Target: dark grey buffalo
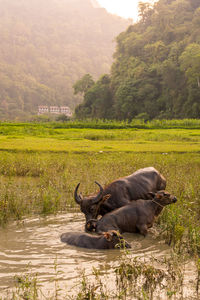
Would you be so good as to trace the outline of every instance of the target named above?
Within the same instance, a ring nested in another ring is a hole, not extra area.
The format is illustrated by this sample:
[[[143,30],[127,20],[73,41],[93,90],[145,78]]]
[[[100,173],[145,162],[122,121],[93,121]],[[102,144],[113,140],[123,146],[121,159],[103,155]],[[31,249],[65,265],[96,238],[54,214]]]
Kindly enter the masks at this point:
[[[69,232],[61,234],[61,241],[70,245],[72,245],[84,248],[93,249],[104,249],[125,248],[131,248],[130,244],[124,240],[122,236],[118,232],[114,231],[108,231],[110,232],[105,232],[100,235],[95,236],[90,234],[77,232],[73,233]]]
[[[160,190],[164,190],[166,186],[166,179],[153,167],[147,167],[139,170],[130,175],[116,180],[111,183],[103,189],[99,183],[95,182],[99,187],[101,189],[97,195],[91,195],[86,197],[82,197],[82,194],[78,195],[78,190],[80,183],[75,188],[74,196],[76,203],[80,205],[81,210],[85,215],[87,221],[91,219],[96,219],[98,215],[102,216],[111,211],[115,209],[123,206],[133,200],[142,199],[148,199],[149,195],[148,196],[149,192],[155,192]]]
[[[138,200],[130,203],[109,213],[105,215],[99,220],[89,220],[86,224],[86,231],[95,231],[99,233],[110,230],[117,230],[121,233],[126,232],[136,233],[137,232],[145,236],[147,234],[148,228],[152,227],[156,216],[160,214],[164,206],[177,202],[177,198],[165,191],[159,191],[156,193],[150,193],[152,199],[148,200]]]

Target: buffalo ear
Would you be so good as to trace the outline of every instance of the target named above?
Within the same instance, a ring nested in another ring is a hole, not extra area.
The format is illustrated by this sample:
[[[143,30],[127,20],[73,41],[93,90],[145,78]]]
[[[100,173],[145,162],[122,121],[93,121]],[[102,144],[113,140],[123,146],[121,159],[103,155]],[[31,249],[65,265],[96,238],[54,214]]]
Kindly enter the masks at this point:
[[[113,237],[114,236],[121,237],[121,236],[120,232],[116,230],[112,230]]]
[[[98,204],[99,204],[100,207],[106,200],[108,200],[111,196],[111,194],[108,194],[106,195],[100,200]]]
[[[104,236],[107,240],[108,241],[112,241],[112,233],[106,232],[104,232]]]
[[[152,192],[149,192],[148,195],[149,195],[151,199],[155,198],[155,196],[156,194]]]

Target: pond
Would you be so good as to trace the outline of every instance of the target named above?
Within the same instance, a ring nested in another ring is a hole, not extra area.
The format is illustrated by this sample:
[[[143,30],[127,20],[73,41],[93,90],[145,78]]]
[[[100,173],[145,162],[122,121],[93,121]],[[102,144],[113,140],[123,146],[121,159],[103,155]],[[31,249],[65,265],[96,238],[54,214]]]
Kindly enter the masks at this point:
[[[123,250],[91,250],[70,246],[65,244],[60,241],[60,235],[65,232],[84,231],[85,220],[83,214],[77,213],[68,213],[60,215],[41,218],[36,218],[26,219],[18,223],[11,224],[7,227],[0,230],[0,296],[5,294],[7,290],[13,288],[15,284],[15,275],[20,275],[29,272],[36,274],[39,281],[42,287],[46,293],[51,293],[55,287],[55,278],[57,278],[60,287],[73,293],[74,288],[80,281],[81,271],[85,270],[86,274],[92,274],[93,267],[102,269],[106,266],[109,271],[119,261],[123,254]],[[150,260],[152,256],[155,258],[160,258],[169,255],[170,249],[164,242],[157,237],[157,233],[154,227],[145,238],[138,234],[123,234],[124,238],[132,245],[129,255],[143,257]],[[194,270],[190,269],[188,275],[192,278]]]

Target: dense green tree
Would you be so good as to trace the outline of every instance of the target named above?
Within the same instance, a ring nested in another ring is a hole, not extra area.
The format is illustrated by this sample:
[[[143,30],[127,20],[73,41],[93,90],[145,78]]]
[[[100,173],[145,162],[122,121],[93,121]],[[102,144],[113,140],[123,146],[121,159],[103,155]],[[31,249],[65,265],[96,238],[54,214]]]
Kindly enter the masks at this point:
[[[115,115],[117,119],[131,119],[133,115],[137,115],[139,112],[140,105],[141,105],[139,96],[137,94],[137,83],[130,79],[126,79],[128,80],[121,82],[121,83],[116,90],[115,97],[115,102],[114,109]]]
[[[92,118],[105,118],[110,119],[112,116],[112,98],[110,86],[110,80],[109,76],[105,74],[105,75],[101,76],[99,80],[90,87],[92,88],[87,89],[84,94],[84,100],[82,104],[77,107],[76,106],[75,114],[76,112],[76,117],[80,119],[87,117]]]
[[[124,32],[120,33],[116,39],[117,43],[116,50],[114,54],[114,61],[112,65],[110,78],[111,82],[109,86],[112,98],[109,103],[112,103],[112,118],[121,119],[131,119],[139,116],[145,116],[151,118],[200,118],[200,32],[199,28],[200,22],[200,2],[191,0],[160,0],[152,6],[148,3],[139,3],[140,18],[139,22],[131,26]],[[83,102],[82,109],[86,108],[88,102]],[[93,94],[92,102],[96,101],[95,94]],[[98,115],[93,112],[92,117],[98,117]],[[88,116],[92,111],[88,112]]]
[[[87,74],[85,75],[73,85],[74,91],[75,96],[76,94],[80,93],[82,94],[87,92],[87,90],[91,88],[94,84],[95,83],[91,75],[89,74]]]
[[[196,44],[194,43],[188,45],[180,57],[180,67],[183,72],[185,72],[185,75],[189,84],[191,85],[195,85],[196,84],[200,89],[200,44]]]

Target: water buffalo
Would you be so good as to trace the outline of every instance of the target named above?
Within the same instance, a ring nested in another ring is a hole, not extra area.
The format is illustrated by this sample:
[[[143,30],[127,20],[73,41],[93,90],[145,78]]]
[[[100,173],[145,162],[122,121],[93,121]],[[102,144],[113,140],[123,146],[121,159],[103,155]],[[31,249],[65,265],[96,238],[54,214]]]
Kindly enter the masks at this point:
[[[105,232],[100,235],[96,236],[85,233],[81,233],[77,232],[73,233],[68,232],[61,235],[61,241],[66,243],[72,245],[84,248],[93,249],[104,249],[125,248],[131,248],[130,244],[124,240],[122,236],[118,232],[114,231],[108,231],[110,232]]]
[[[103,189],[101,185],[97,182],[94,182],[99,186],[100,190],[97,195],[91,195],[86,197],[82,197],[82,194],[78,195],[78,190],[80,183],[75,188],[74,196],[76,203],[80,205],[81,210],[85,215],[87,221],[91,219],[96,219],[98,215],[102,216],[111,211],[115,209],[123,206],[133,200],[142,199],[148,199],[148,192],[155,192],[160,190],[164,190],[166,186],[166,179],[153,167],[147,167],[139,170],[130,175],[116,180],[111,183]]]
[[[86,231],[95,231],[99,233],[110,230],[117,230],[121,233],[125,232],[129,232],[133,233],[138,232],[143,235],[146,236],[148,228],[152,227],[156,216],[160,214],[164,206],[177,202],[177,198],[165,191],[159,191],[155,193],[150,193],[152,199],[148,200],[138,200],[130,203],[109,213],[105,215],[99,220],[89,220],[86,224]]]

